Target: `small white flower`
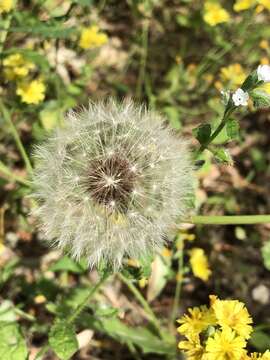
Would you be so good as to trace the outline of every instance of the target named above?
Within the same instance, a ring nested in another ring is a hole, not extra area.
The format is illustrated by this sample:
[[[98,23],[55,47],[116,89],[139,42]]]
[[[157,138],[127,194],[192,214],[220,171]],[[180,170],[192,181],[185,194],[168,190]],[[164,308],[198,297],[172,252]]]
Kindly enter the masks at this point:
[[[268,65],[262,65],[258,66],[257,72],[258,80],[266,82],[270,82],[270,66]]]
[[[238,88],[232,96],[233,101],[236,107],[237,106],[248,106],[249,94],[240,88]]]

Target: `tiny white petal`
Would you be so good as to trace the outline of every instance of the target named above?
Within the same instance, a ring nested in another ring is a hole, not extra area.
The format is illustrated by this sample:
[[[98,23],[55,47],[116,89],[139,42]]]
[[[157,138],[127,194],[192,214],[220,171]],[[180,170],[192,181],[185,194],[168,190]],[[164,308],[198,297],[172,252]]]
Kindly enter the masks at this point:
[[[258,80],[266,82],[270,82],[270,66],[268,65],[259,65],[257,69],[257,72]]]
[[[233,101],[236,107],[237,106],[248,106],[249,94],[240,88],[238,88],[232,96]]]

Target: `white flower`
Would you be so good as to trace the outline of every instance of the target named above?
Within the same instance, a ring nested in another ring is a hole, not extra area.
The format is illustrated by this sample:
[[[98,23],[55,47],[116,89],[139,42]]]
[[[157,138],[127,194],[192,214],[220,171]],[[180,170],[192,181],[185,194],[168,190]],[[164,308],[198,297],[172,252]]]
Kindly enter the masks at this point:
[[[258,66],[257,72],[258,80],[266,82],[270,82],[270,66],[268,65],[262,65]]]
[[[43,230],[48,241],[67,251],[75,258],[86,257],[91,268],[102,260],[116,269],[120,267],[124,257],[136,258],[146,256],[162,247],[166,241],[164,235],[176,225],[187,210],[187,203],[193,191],[193,171],[186,140],[173,136],[172,131],[164,125],[164,120],[158,115],[130,102],[119,104],[110,101],[93,105],[77,114],[70,111],[63,128],[57,130],[52,137],[36,149],[36,167],[34,179],[35,195],[41,203],[37,212],[40,218]]]
[[[248,93],[244,91],[240,88],[238,88],[234,93],[232,96],[233,101],[236,107],[237,106],[241,106],[239,105],[246,106],[248,105],[249,95]]]

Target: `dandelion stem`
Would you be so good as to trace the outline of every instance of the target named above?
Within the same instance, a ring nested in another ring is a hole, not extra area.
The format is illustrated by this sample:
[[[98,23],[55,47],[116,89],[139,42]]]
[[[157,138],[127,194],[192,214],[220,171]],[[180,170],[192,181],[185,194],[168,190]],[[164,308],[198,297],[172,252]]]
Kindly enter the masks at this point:
[[[11,119],[10,113],[8,111],[2,102],[0,100],[0,109],[3,115],[4,120],[8,123],[9,126],[14,139],[19,150],[24,161],[29,175],[31,175],[33,171],[31,163],[29,158],[26,152],[23,144],[21,140],[18,132]]]
[[[140,63],[140,65],[136,92],[136,96],[139,100],[141,98],[143,82],[144,82],[145,76],[146,67],[148,52],[148,44],[149,28],[149,24],[150,20],[148,19],[147,18],[143,24],[142,35],[142,53]]]
[[[159,322],[151,308],[146,300],[139,291],[130,280],[120,273],[117,274],[119,278],[129,289],[130,290],[137,300],[142,306],[145,311],[149,317],[149,319],[152,323],[158,333],[163,340],[167,340],[166,339],[161,329],[161,326]]]
[[[222,216],[202,215],[195,215],[197,216],[192,216],[184,222],[195,224],[216,225],[246,225],[257,224],[270,223],[270,215],[242,215]]]
[[[105,273],[100,279],[95,286],[93,286],[90,290],[88,294],[82,302],[73,313],[67,320],[67,323],[71,324],[72,323],[75,321],[85,307],[89,301],[97,291],[103,284],[108,277],[110,275],[107,273]]]

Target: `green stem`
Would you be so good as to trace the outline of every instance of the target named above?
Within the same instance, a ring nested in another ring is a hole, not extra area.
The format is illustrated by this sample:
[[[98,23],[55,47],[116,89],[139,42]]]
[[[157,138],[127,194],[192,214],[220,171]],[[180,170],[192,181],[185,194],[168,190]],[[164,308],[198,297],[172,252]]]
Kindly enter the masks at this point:
[[[196,216],[192,216],[184,222],[195,224],[216,225],[246,225],[257,224],[270,223],[270,215],[242,215],[222,216],[200,215],[194,215]]]
[[[120,280],[126,285],[137,300],[142,306],[149,318],[149,319],[162,339],[166,340],[162,331],[161,330],[161,326],[159,322],[151,308],[146,300],[139,291],[130,280],[120,273],[117,274]]]
[[[148,51],[148,44],[149,28],[149,24],[150,20],[146,19],[143,25],[142,34],[142,53],[141,57],[140,64],[138,79],[136,91],[136,96],[139,100],[141,98],[142,90],[142,85],[144,81],[145,77],[147,59]]]
[[[109,276],[106,272],[100,279],[95,286],[93,286],[90,290],[88,294],[82,302],[76,309],[71,316],[68,317],[67,322],[68,323],[70,324],[74,322],[77,318],[93,296],[102,285],[108,277]]]
[[[8,14],[6,18],[3,22],[3,30],[0,31],[0,54],[2,54],[4,47],[5,41],[8,34],[8,32],[11,22],[12,16],[12,12],[9,14]]]
[[[3,115],[4,120],[8,123],[9,126],[14,139],[18,148],[25,163],[27,171],[29,175],[32,175],[33,171],[32,165],[26,152],[23,144],[21,140],[18,132],[11,119],[10,113],[8,111],[2,102],[0,100],[0,109]]]
[[[0,160],[0,172],[4,174],[8,179],[9,180],[15,181],[27,186],[30,186],[30,182],[26,180],[20,176],[19,176],[15,174]]]
[[[183,275],[184,255],[183,247],[181,250],[180,256],[178,260],[178,276],[179,274],[181,278],[176,280],[178,281],[177,282],[175,292],[173,307],[171,315],[171,319],[170,324],[171,322],[171,327],[174,328],[174,324],[177,314],[177,310],[178,310],[181,292],[183,279]],[[184,246],[184,242],[182,240],[182,246]]]

